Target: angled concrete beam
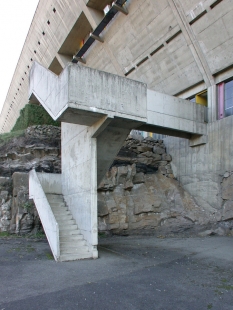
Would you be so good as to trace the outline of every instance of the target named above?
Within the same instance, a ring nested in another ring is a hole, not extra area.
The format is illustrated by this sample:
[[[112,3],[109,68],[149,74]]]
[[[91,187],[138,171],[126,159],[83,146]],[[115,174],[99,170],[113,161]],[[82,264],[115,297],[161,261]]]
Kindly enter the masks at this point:
[[[86,64],[86,60],[83,58],[74,56],[73,59],[74,59],[84,64]]]
[[[204,120],[205,107],[189,101],[147,89],[146,84],[115,75],[75,64],[69,64],[58,77],[37,63],[34,63],[30,75],[30,98],[33,98],[33,94],[53,118],[61,121],[83,125],[90,126],[102,119],[104,115],[110,118],[117,118],[118,125],[123,128],[127,125],[125,120],[131,119],[135,122],[131,125],[131,129],[139,128],[143,130],[157,133],[161,133],[191,139],[193,135],[200,136],[207,134],[207,126]]]
[[[99,36],[93,35],[95,34],[91,33],[90,36],[91,37],[96,40],[102,43],[104,43],[104,40]]]
[[[122,6],[122,7],[118,5],[115,3],[114,2],[113,6],[115,9],[126,15],[128,15],[128,9],[124,6]]]

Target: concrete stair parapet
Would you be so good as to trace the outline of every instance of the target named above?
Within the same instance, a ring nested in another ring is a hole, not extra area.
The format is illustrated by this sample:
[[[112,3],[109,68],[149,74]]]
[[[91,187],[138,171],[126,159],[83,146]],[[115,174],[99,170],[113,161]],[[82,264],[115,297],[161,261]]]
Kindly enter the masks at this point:
[[[46,194],[47,198],[50,204],[52,210],[57,221],[59,225],[60,247],[60,256],[58,260],[61,261],[78,260],[76,259],[91,258],[93,253],[89,252],[87,244],[82,235],[79,229],[65,203],[62,195]]]

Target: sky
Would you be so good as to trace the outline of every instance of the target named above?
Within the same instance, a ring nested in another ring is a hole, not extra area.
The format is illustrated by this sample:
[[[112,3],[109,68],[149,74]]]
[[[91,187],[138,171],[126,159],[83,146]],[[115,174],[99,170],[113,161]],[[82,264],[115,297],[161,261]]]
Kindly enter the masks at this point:
[[[1,40],[0,47],[0,66],[1,70],[0,79],[0,113],[4,103],[18,60],[31,23],[39,0],[0,0],[0,36]]]

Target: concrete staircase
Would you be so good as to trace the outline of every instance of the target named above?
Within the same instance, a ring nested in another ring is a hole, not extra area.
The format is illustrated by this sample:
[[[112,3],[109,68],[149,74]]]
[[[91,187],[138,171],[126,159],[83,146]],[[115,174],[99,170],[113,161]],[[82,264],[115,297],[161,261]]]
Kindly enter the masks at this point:
[[[85,241],[79,229],[65,203],[62,195],[54,194],[46,194],[47,199],[50,205],[52,211],[57,222],[59,226],[60,253],[59,261],[69,261],[87,258],[91,258],[91,253],[89,252]]]

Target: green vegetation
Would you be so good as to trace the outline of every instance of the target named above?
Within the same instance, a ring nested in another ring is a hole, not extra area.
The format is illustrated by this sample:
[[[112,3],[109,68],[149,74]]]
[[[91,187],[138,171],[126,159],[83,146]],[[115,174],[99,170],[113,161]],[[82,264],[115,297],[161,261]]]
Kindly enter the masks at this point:
[[[228,291],[233,290],[233,285],[222,285],[217,287],[220,289],[223,289]]]
[[[26,202],[23,206],[26,211],[29,212],[31,209],[33,205],[29,202]]]
[[[0,237],[6,237],[11,235],[7,232],[0,232]]]
[[[35,250],[36,249],[31,246],[32,245],[27,245],[26,250],[28,253],[34,252]]]
[[[29,103],[24,108],[20,110],[20,115],[15,124],[12,130],[12,132],[25,129],[30,126],[37,125],[47,125],[60,126],[60,122],[55,122],[43,107],[38,105]]]
[[[4,144],[10,140],[14,138],[22,136],[24,134],[24,130],[17,130],[17,131],[1,134],[0,135],[0,146]]]
[[[38,231],[36,233],[29,235],[29,238],[42,239],[46,238],[46,236],[44,232]]]
[[[54,259],[52,254],[50,253],[46,253],[46,255],[47,259],[52,260]]]

